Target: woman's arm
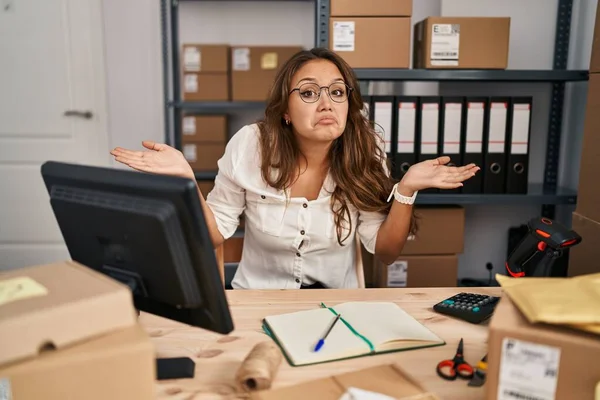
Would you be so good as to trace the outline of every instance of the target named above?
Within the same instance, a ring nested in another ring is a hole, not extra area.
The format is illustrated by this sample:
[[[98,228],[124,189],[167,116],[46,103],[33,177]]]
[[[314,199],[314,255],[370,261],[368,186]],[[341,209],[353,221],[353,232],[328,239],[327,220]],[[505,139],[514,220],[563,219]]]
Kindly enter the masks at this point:
[[[413,205],[403,204],[394,200],[389,213],[378,229],[374,255],[383,263],[388,265],[394,262],[400,255],[407,240],[411,224]],[[412,197],[415,191],[405,186],[402,181],[398,185],[397,190],[399,194],[408,197]]]

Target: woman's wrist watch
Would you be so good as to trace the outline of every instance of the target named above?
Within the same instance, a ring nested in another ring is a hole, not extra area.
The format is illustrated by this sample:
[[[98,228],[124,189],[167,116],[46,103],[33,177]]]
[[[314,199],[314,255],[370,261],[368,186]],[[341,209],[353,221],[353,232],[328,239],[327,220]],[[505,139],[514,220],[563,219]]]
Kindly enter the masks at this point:
[[[402,204],[405,204],[410,205],[414,204],[418,191],[415,191],[411,197],[405,196],[399,193],[397,189],[399,184],[400,183],[396,183],[393,187],[393,188],[387,200],[389,202],[393,196],[395,200]]]

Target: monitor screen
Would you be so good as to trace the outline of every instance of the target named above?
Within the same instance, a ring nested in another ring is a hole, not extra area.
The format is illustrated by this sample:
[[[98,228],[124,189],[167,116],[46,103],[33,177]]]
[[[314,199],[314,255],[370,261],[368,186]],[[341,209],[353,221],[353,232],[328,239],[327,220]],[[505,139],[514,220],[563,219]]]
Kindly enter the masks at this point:
[[[134,171],[81,165],[49,161],[42,166],[41,171],[50,199],[51,206],[71,257],[74,261],[107,275],[129,286],[133,293],[134,305],[139,310],[216,332],[226,334],[234,329],[212,242],[206,224],[196,185],[192,180],[177,177],[143,173]]]

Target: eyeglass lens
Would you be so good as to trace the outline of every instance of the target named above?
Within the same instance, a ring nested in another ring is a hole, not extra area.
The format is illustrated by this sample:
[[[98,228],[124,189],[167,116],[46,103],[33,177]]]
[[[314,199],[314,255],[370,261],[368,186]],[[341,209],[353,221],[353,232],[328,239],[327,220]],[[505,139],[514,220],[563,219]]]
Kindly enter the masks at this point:
[[[300,86],[298,90],[300,96],[303,101],[310,103],[316,102],[320,98],[322,87],[318,85],[314,83],[307,83]],[[331,99],[335,102],[343,102],[347,100],[348,96],[348,89],[345,84],[341,83],[334,83],[327,87],[323,87],[323,88],[327,90]]]

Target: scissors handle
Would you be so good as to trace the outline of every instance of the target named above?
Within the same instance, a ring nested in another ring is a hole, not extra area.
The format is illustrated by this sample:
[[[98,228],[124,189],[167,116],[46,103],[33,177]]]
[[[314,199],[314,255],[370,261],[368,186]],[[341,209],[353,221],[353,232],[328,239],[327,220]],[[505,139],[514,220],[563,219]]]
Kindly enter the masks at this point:
[[[436,370],[439,376],[447,380],[454,380],[458,377],[465,379],[470,379],[473,377],[474,371],[470,365],[466,363],[457,363],[453,360],[444,360],[437,364]]]

